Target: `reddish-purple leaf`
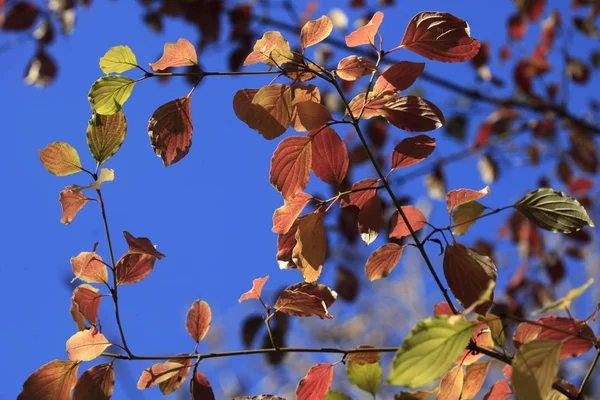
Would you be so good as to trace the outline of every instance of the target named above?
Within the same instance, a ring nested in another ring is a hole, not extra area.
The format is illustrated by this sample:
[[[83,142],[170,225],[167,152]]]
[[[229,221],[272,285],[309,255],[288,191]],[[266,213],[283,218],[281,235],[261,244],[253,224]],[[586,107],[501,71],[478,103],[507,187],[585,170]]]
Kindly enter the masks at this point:
[[[467,22],[448,13],[438,12],[421,12],[413,17],[407,27],[400,46],[408,49],[422,56],[435,61],[452,62],[460,62],[468,60],[474,57],[478,52],[480,44],[477,40],[470,37],[470,29]]]
[[[23,385],[23,389],[16,400],[47,399],[70,399],[72,391],[77,381],[77,377],[79,362],[71,361],[54,360],[41,367],[28,377]]]
[[[324,364],[317,364],[310,368],[306,375],[298,384],[296,391],[296,400],[319,400],[324,399],[330,388],[333,378],[333,371],[334,365],[332,364],[322,363]]]
[[[62,210],[62,214],[60,222],[67,225],[71,223],[74,219],[77,214],[83,207],[88,201],[87,196],[83,194],[80,190],[73,190],[74,186],[69,186],[65,188],[65,190],[61,191],[59,197],[59,201],[61,205]]]
[[[390,94],[395,94],[410,87],[423,72],[425,67],[425,63],[417,63],[406,61],[401,61],[389,67],[377,80],[373,88],[373,92],[375,96],[378,96],[385,93]]]
[[[418,163],[422,161],[432,154],[436,146],[436,140],[426,135],[419,135],[414,137],[410,137],[403,140],[395,147],[392,156],[392,168],[394,169],[407,167]]]
[[[175,43],[165,43],[162,57],[157,62],[149,64],[153,71],[161,71],[171,67],[190,66],[198,65],[197,53],[193,45],[188,40],[181,38]]]
[[[275,151],[271,160],[270,175],[270,182],[282,195],[286,200],[291,199],[306,187],[309,178],[312,160],[312,141],[310,138],[301,136],[291,136],[281,141]]]
[[[439,108],[432,103],[419,97],[413,96],[398,96],[385,103],[381,111],[381,115],[391,124],[406,131],[413,132],[422,132],[431,131],[439,128],[445,124],[445,119],[443,114]]]
[[[100,364],[92,367],[82,374],[74,388],[73,400],[109,400],[112,396],[114,388],[114,367],[110,364]]]
[[[368,200],[360,209],[358,216],[358,227],[362,240],[368,245],[372,243],[377,237],[384,222],[383,207],[382,209],[381,201],[377,195]]]
[[[379,181],[373,178],[369,178],[360,181],[352,185],[350,194],[342,198],[341,206],[344,207],[351,205],[358,207],[359,209],[363,207],[366,202],[376,195]]]
[[[66,343],[66,350],[69,356],[69,359],[73,361],[90,361],[100,356],[105,349],[112,345],[111,344],[102,333],[99,332],[96,328],[92,328],[78,332],[69,338]]]
[[[372,281],[387,277],[392,271],[398,263],[401,257],[404,247],[394,243],[387,243],[372,253],[368,259],[365,267],[367,276],[371,282]]]
[[[528,24],[526,17],[518,13],[509,17],[508,24],[508,30],[509,38],[513,40],[519,40],[523,39],[527,30]]]
[[[159,107],[153,114],[149,121],[148,130],[151,145],[157,155],[161,157],[165,166],[169,166],[177,162],[187,155],[192,144],[192,136],[193,130],[190,106],[190,97],[185,96],[166,103]]]
[[[316,176],[325,182],[334,185],[340,185],[343,181],[347,173],[349,162],[349,158],[346,146],[334,129],[330,127],[310,132],[308,136],[312,138],[312,169]]]
[[[205,337],[210,327],[212,316],[211,310],[208,303],[196,299],[186,315],[186,328],[191,337],[198,343]]]
[[[329,319],[333,317],[328,313],[328,308],[336,301],[337,293],[326,286],[321,284],[307,283],[301,283],[290,286],[281,292],[274,306],[276,310],[290,315],[302,317],[318,316],[322,319]]]
[[[169,362],[155,364],[151,367],[144,370],[137,384],[137,389],[142,390],[153,387],[162,382],[166,381],[176,375],[182,368],[182,363],[167,361]]]
[[[468,189],[463,189],[453,190],[449,192],[446,196],[447,209],[450,214],[457,207],[464,204],[477,200],[490,193],[490,189],[488,185],[486,187],[479,191]]]
[[[195,376],[190,382],[190,392],[193,400],[215,400],[215,396],[210,383],[206,377],[200,372],[196,372]]]
[[[299,192],[292,198],[284,201],[284,205],[279,208],[274,212],[273,219],[273,226],[272,231],[276,233],[283,234],[287,233],[291,228],[299,215],[312,198],[313,197],[303,192]]]
[[[365,44],[375,44],[375,37],[383,20],[384,14],[378,10],[373,16],[369,22],[365,25],[359,28],[353,32],[345,38],[347,47],[354,47]]]
[[[0,9],[0,21],[2,30],[7,31],[19,31],[31,28],[34,24],[39,14],[39,8],[32,2],[19,1],[12,4],[12,5],[2,19],[2,9]],[[0,2],[0,7],[4,8],[4,2]]]
[[[346,81],[355,81],[363,76],[371,74],[377,70],[376,65],[368,58],[353,55],[346,57],[339,62],[335,72],[337,76]]]
[[[168,362],[180,364],[182,368],[177,371],[177,373],[168,379],[163,381],[159,383],[159,387],[163,395],[166,395],[174,392],[179,389],[187,378],[189,374],[191,367],[192,363],[192,359],[169,359]]]
[[[474,398],[477,394],[481,388],[484,382],[487,375],[488,370],[491,364],[491,361],[486,361],[484,362],[478,362],[471,364],[467,366],[464,381],[462,396],[465,400]]]
[[[254,299],[260,299],[262,290],[265,284],[269,277],[269,275],[262,278],[258,278],[253,280],[253,284],[251,290],[248,291],[241,295],[238,301],[240,303],[245,300]]]
[[[414,233],[426,225],[426,218],[418,208],[414,206],[403,206],[401,208],[405,215],[412,229]],[[400,216],[398,211],[395,211],[391,220],[391,230],[389,236],[391,238],[400,238],[411,235],[411,233],[403,218]]]
[[[101,299],[106,295],[99,294],[99,289],[87,284],[81,284],[73,292],[72,300],[78,307],[79,312],[95,327],[98,316],[98,311]]]
[[[327,16],[323,15],[319,19],[306,22],[302,28],[300,37],[301,41],[301,46],[303,50],[310,46],[314,45],[322,41],[327,38],[330,34],[332,30],[333,26],[331,19]]]

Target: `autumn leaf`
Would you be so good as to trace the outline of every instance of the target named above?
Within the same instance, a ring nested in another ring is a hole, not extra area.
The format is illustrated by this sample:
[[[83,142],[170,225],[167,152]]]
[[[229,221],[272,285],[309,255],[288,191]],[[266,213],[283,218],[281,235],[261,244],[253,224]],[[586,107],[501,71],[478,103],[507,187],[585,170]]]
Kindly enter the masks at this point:
[[[156,259],[163,259],[165,255],[157,251],[148,238],[135,238],[128,231],[123,231],[125,238],[129,246],[129,250],[121,257],[117,263],[115,271],[118,285],[137,283],[145,278],[152,272]]]
[[[373,87],[373,92],[374,96],[379,96],[383,94],[396,94],[409,88],[423,72],[425,67],[425,63],[417,63],[406,61],[402,61],[394,64],[384,71],[376,81]]]
[[[490,193],[490,189],[488,185],[486,187],[478,191],[469,189],[463,189],[453,190],[449,192],[446,196],[446,202],[448,213],[451,214],[454,209],[459,206],[477,200]]]
[[[196,372],[193,378],[190,382],[190,392],[193,400],[215,400],[214,394],[210,383],[206,377],[200,372]]]
[[[281,193],[285,200],[292,199],[306,187],[309,178],[312,160],[312,142],[310,138],[299,136],[291,136],[281,141],[277,147],[271,160],[270,173],[270,183]]]
[[[358,118],[360,114],[362,119],[369,119],[378,116],[384,116],[385,111],[384,107],[396,98],[396,96],[388,94],[383,94],[380,96],[375,96],[372,91],[367,94],[361,92],[353,98],[348,105],[349,111],[347,109],[344,115],[350,115],[350,112],[354,118]]]
[[[254,299],[260,299],[262,290],[265,284],[269,277],[269,275],[265,276],[267,277],[254,279],[253,282],[252,289],[245,293],[239,298],[238,302],[240,303],[245,300]]]
[[[314,282],[319,278],[326,256],[326,235],[323,220],[323,214],[315,212],[307,215],[302,219],[295,234],[296,244],[293,250],[292,258],[294,262],[300,270],[306,282]]]
[[[99,294],[99,289],[87,284],[81,284],[73,292],[72,301],[78,306],[78,310],[91,324],[95,326],[98,318],[98,311],[101,299],[106,295]]]
[[[546,399],[552,390],[552,385],[556,377],[558,371],[561,342],[554,340],[538,340],[523,344],[519,349],[512,363],[512,382],[517,398],[536,400]]]
[[[148,131],[151,145],[157,156],[161,157],[165,166],[169,166],[179,161],[188,154],[192,143],[192,137],[193,129],[190,106],[190,97],[181,97],[164,104],[155,111],[150,119],[148,126]]]
[[[275,210],[273,217],[273,226],[272,231],[276,233],[285,234],[290,230],[299,215],[308,203],[312,200],[313,197],[303,192],[299,192],[292,198],[288,200],[284,200],[284,205]]]
[[[457,206],[454,210],[452,215],[453,223],[455,227],[453,233],[455,235],[461,235],[466,233],[470,227],[476,223],[477,219],[486,208],[477,201],[472,201],[462,205]]]
[[[389,123],[403,130],[410,132],[422,132],[431,131],[439,128],[445,124],[445,119],[443,114],[439,108],[432,103],[419,97],[413,96],[399,96],[393,98],[384,104],[379,115],[383,116]]]
[[[75,276],[71,282],[75,281],[77,279],[90,283],[108,283],[108,276],[106,264],[103,261],[101,256],[94,252],[80,252],[77,256],[70,259],[73,273]]]
[[[402,140],[394,149],[392,156],[392,169],[403,168],[414,165],[422,161],[432,154],[436,146],[436,140],[426,135],[419,135],[414,137],[410,137]]]
[[[319,19],[306,22],[302,28],[300,36],[301,46],[303,50],[310,46],[314,45],[322,41],[327,38],[330,34],[333,28],[333,24],[330,18],[324,15],[319,18]]]
[[[82,167],[78,153],[69,143],[63,142],[52,142],[43,149],[38,151],[40,159],[45,168],[51,173],[57,176],[67,176],[82,171]]]
[[[474,398],[480,390],[484,382],[491,364],[491,359],[490,361],[480,362],[476,362],[471,364],[467,366],[464,379],[464,384],[462,392],[462,397],[466,400]]]
[[[295,237],[299,225],[304,216],[301,216],[296,219],[287,233],[283,234],[278,234],[277,245],[278,250],[276,256],[277,262],[280,269],[295,269],[297,268],[296,264],[292,261],[293,250],[297,242]]]
[[[191,337],[198,343],[205,337],[210,327],[212,316],[211,310],[208,303],[196,299],[186,315],[186,328]]]
[[[180,364],[181,368],[177,372],[176,374],[170,377],[170,378],[159,383],[159,387],[163,395],[171,394],[180,388],[188,376],[191,368],[192,363],[192,359],[189,358],[185,359],[169,359],[168,362]],[[179,354],[183,356],[185,354]]]
[[[465,21],[448,13],[440,12],[421,12],[413,17],[409,23],[404,34],[400,47],[408,49],[422,56],[435,61],[450,62],[459,62],[466,61],[474,57],[478,53],[480,46],[479,41],[470,37],[470,27]]]
[[[488,393],[484,396],[484,400],[504,400],[508,398],[508,397],[513,394],[507,382],[503,380],[500,380],[493,385]]]
[[[76,384],[78,371],[79,362],[75,361],[70,361],[54,360],[41,367],[28,377],[23,385],[23,389],[16,400],[45,399],[67,399],[71,398],[71,393]]]
[[[322,319],[333,317],[328,313],[328,308],[334,303],[337,297],[337,293],[323,284],[307,283],[303,282],[290,286],[281,292],[274,306],[273,306],[276,311],[285,313],[290,315],[302,317],[318,316]]]
[[[86,327],[85,322],[85,318],[81,312],[79,311],[79,307],[77,303],[76,304],[72,297],[71,300],[71,306],[69,310],[73,320],[76,324],[78,331],[82,331],[87,328]]]
[[[327,183],[334,185],[340,185],[346,177],[349,164],[349,158],[346,146],[335,130],[330,127],[325,128],[310,132],[308,136],[312,138],[312,163],[311,168],[317,177]]]
[[[342,198],[341,206],[344,207],[351,205],[358,207],[359,209],[363,207],[370,199],[376,195],[379,182],[378,179],[370,178],[359,181],[351,186],[351,193],[346,196]]]
[[[346,44],[349,47],[354,47],[365,44],[375,44],[375,37],[383,20],[384,14],[378,10],[373,16],[369,22],[365,25],[359,28],[353,32],[345,38]]]
[[[329,390],[333,379],[333,371],[334,365],[332,364],[323,363],[312,366],[302,380],[300,380],[296,389],[296,400],[310,400],[323,399]]]
[[[321,104],[311,101],[306,101],[295,104],[296,118],[305,130],[310,130],[319,128],[325,125],[329,121],[333,119],[333,118],[327,108]]]
[[[109,400],[112,396],[114,388],[114,382],[115,378],[114,369],[111,364],[100,364],[92,367],[82,374],[74,388],[73,400]]]
[[[136,56],[128,46],[121,45],[113,47],[106,52],[104,56],[100,58],[99,65],[104,74],[116,73],[119,74],[134,68],[138,67]]]
[[[354,81],[364,76],[369,75],[376,71],[377,69],[376,65],[369,59],[365,57],[361,57],[354,55],[352,55],[341,59],[335,71],[337,76],[346,81]]]
[[[153,71],[161,71],[171,67],[192,66],[197,66],[198,64],[197,54],[193,45],[186,39],[181,38],[175,43],[166,43],[164,46],[163,55],[157,62],[149,64]]]
[[[137,389],[142,390],[147,389],[155,386],[162,382],[166,381],[178,374],[179,371],[184,368],[181,363],[168,361],[164,363],[158,363],[149,368],[145,369],[140,377],[137,384]]]
[[[109,159],[119,150],[125,139],[127,128],[127,122],[124,114],[121,110],[116,113],[111,115],[105,115],[95,114],[90,118],[86,132],[87,143],[91,153],[100,166]]]
[[[401,257],[404,247],[394,243],[387,243],[376,250],[369,256],[365,267],[367,276],[371,282],[372,281],[387,277],[392,271],[398,263]]]
[[[403,206],[401,209],[408,221],[413,231],[416,232],[426,225],[426,218],[418,208],[414,206]],[[400,216],[398,211],[395,211],[391,220],[391,229],[389,235],[390,238],[400,238],[411,235],[410,230],[402,217]]]
[[[383,209],[379,196],[375,195],[360,208],[358,215],[358,226],[361,239],[368,245],[372,243],[378,236],[379,232],[383,225],[384,221]]]
[[[69,186],[59,193],[59,202],[61,203],[62,213],[60,222],[67,225],[71,223],[74,219],[77,214],[83,207],[87,203],[88,199],[81,191],[77,190],[72,186]]]
[[[159,259],[164,259],[165,255],[158,251],[156,248],[148,238],[142,237],[137,238],[128,232],[126,231],[122,231],[129,247],[128,253],[133,254],[140,254],[149,255],[155,257]]]
[[[96,358],[107,348],[112,345],[105,337],[105,336],[94,328],[78,332],[72,336],[66,343],[66,349],[70,360],[75,361],[90,361]]]
[[[300,118],[299,113],[302,110],[297,107],[300,103],[308,102],[312,102],[321,106],[321,95],[319,89],[315,86],[311,84],[303,86],[293,86],[292,97],[291,126],[298,132],[304,132],[311,129],[305,126]],[[311,123],[315,124],[314,120],[305,118],[309,127]],[[317,128],[321,128],[327,121],[325,120],[322,124],[317,126]],[[312,106],[303,106],[306,108]]]
[[[258,40],[254,46],[253,51],[246,59],[243,65],[246,66],[252,65],[260,62],[270,66],[279,66],[294,59],[288,41],[284,39],[280,32],[276,31],[270,31],[263,34],[262,38]]]
[[[248,114],[252,110],[253,106],[252,102],[255,96],[259,89],[241,89],[234,94],[233,105],[234,111],[236,115],[241,121],[245,122],[249,119]]]
[[[136,82],[128,77],[120,76],[105,76],[95,81],[90,89],[88,96],[89,101],[92,108],[97,114],[106,115],[116,114],[122,107],[131,94]]]
[[[464,373],[462,365],[456,365],[444,375],[440,382],[439,391],[437,395],[436,400],[450,400],[459,399],[463,388],[464,380]]]
[[[289,127],[291,123],[292,113],[292,89],[290,85],[282,84],[276,84],[263,87],[254,95],[251,106],[246,114],[246,122],[250,128],[256,130],[268,140],[274,139],[282,135]]]

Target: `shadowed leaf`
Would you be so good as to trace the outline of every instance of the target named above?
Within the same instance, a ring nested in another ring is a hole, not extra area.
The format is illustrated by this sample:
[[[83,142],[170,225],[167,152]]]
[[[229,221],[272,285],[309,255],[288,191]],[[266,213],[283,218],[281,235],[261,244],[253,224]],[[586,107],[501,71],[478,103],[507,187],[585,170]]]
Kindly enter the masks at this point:
[[[193,400],[216,400],[210,383],[206,377],[200,372],[196,372],[195,376],[190,382],[190,392]]]
[[[71,361],[54,360],[41,367],[28,377],[23,385],[23,389],[16,400],[45,399],[69,399],[77,380],[79,362]]]
[[[293,260],[300,270],[306,282],[315,282],[319,277],[325,261],[327,244],[326,241],[326,234],[323,221],[323,214],[319,213],[312,213],[307,215],[301,220],[295,235],[296,241],[292,255]]]
[[[337,293],[326,286],[321,284],[301,283],[290,286],[282,291],[273,307],[279,312],[295,316],[302,317],[318,316],[322,319],[329,319],[333,317],[328,313],[328,308],[336,301]]]
[[[384,93],[395,94],[409,88],[423,72],[425,67],[425,63],[417,63],[405,61],[401,61],[390,66],[376,81],[373,87],[373,92],[376,97]]]
[[[392,168],[394,169],[407,167],[418,163],[422,161],[432,154],[436,146],[436,140],[426,135],[419,135],[414,137],[410,137],[403,140],[395,147],[392,156]]]
[[[372,243],[378,236],[384,222],[383,208],[379,196],[375,195],[361,207],[358,216],[358,224],[359,232],[363,241],[368,245]]]
[[[148,130],[151,145],[157,156],[161,157],[165,166],[169,166],[179,161],[188,154],[192,143],[193,128],[191,114],[189,97],[181,97],[164,104],[155,111],[149,121]]]
[[[99,294],[99,289],[87,284],[81,284],[73,292],[72,301],[78,306],[78,310],[91,324],[95,326],[98,318],[98,311],[101,299],[106,295]]]
[[[413,96],[400,96],[394,98],[384,104],[380,114],[391,124],[403,130],[410,132],[422,132],[431,131],[439,128],[445,124],[444,116],[440,109],[432,103],[419,97]]]
[[[161,71],[171,67],[191,66],[198,65],[197,53],[193,45],[186,39],[181,38],[175,43],[166,43],[164,46],[163,55],[157,62],[149,64],[153,71]]]
[[[92,367],[82,374],[74,388],[73,400],[109,400],[112,396],[114,388],[114,379],[115,381],[114,368],[109,364],[100,364]]]
[[[7,31],[20,31],[32,28],[40,13],[40,10],[34,3],[26,1],[20,1],[18,2],[12,2],[12,4],[4,16],[3,14],[3,9],[0,13],[0,21],[2,30]],[[4,8],[4,0],[0,5]]]
[[[297,121],[301,124],[304,129],[302,130],[310,130],[320,128],[333,118],[330,113],[322,104],[311,101],[303,101],[295,104],[295,110]]]
[[[168,379],[163,381],[159,383],[159,387],[163,395],[171,394],[180,388],[188,376],[191,368],[192,363],[192,359],[171,359],[167,362],[180,364],[182,368],[178,370],[176,374]]]
[[[490,193],[490,189],[488,185],[484,189],[477,191],[469,189],[463,189],[453,190],[449,192],[446,196],[446,203],[448,212],[451,214],[454,209],[459,206],[477,200],[486,195]]]
[[[453,233],[455,235],[462,235],[466,233],[471,226],[475,224],[477,220],[476,220],[486,208],[477,201],[471,201],[471,202],[461,205],[455,208],[452,215],[453,223],[455,226]]]

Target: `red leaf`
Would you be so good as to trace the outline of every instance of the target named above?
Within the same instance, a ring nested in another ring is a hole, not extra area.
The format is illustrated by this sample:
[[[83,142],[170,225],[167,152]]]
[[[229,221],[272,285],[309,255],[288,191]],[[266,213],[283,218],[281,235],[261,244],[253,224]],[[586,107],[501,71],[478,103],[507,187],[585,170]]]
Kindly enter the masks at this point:
[[[292,94],[291,109],[291,126],[298,132],[304,132],[310,130],[309,126],[316,125],[316,129],[324,125],[328,120],[321,116],[322,123],[318,125],[319,116],[317,114],[316,121],[311,116],[311,108],[319,109],[313,113],[326,115],[319,106],[323,107],[321,104],[321,95],[319,89],[315,86],[310,84],[305,86],[294,86]],[[311,102],[316,104],[315,106],[305,105],[298,108],[297,105],[306,102]],[[301,120],[299,113],[304,112]],[[326,109],[328,117],[331,118],[329,113]]]
[[[346,81],[354,81],[363,76],[371,74],[378,69],[373,62],[368,58],[352,55],[347,57],[346,57],[339,62],[335,72],[337,76]]]
[[[375,195],[361,207],[358,216],[358,227],[363,241],[368,245],[372,243],[377,237],[384,222],[383,210],[382,208],[381,201],[377,195]]]
[[[481,348],[494,348],[494,342],[492,338],[491,330],[487,324],[475,321],[469,321],[478,326],[472,336],[472,340],[475,344]],[[484,356],[484,354],[465,350],[461,356],[454,363],[460,364],[466,366],[470,365],[478,360]]]
[[[238,302],[242,303],[241,302],[245,300],[254,299],[260,299],[262,290],[265,284],[269,277],[268,274],[266,277],[254,279],[253,282],[252,289],[245,293],[239,298]]]
[[[73,292],[72,300],[77,304],[79,312],[93,325],[95,326],[98,318],[98,311],[101,299],[106,295],[98,294],[99,290],[88,284],[81,284]]]
[[[210,383],[206,377],[200,372],[196,372],[194,378],[190,382],[190,391],[192,396],[192,400],[215,400],[215,396]]]
[[[464,380],[464,373],[461,365],[456,365],[444,375],[440,382],[439,392],[436,398],[438,400],[453,400],[461,398],[461,393],[463,388]]]
[[[306,22],[302,28],[301,33],[301,45],[303,50],[310,46],[314,45],[322,41],[327,38],[330,34],[333,28],[333,24],[330,18],[324,15],[319,18],[319,19]]]
[[[376,195],[377,191],[378,184],[378,180],[373,178],[369,178],[360,181],[352,185],[350,194],[342,198],[341,206],[344,207],[351,205],[361,208],[365,205],[367,201]]]
[[[2,11],[0,8],[0,21],[2,25],[2,29],[6,31],[17,31],[29,29],[33,26],[39,14],[39,9],[34,3],[22,1],[21,2],[17,2],[12,5],[2,20]],[[1,8],[4,8],[4,4],[0,4]]]
[[[191,337],[198,343],[205,337],[210,327],[212,315],[209,305],[205,301],[195,300],[186,316],[186,328]]]
[[[271,184],[280,192],[286,200],[291,199],[305,188],[308,182],[311,167],[312,157],[312,142],[310,138],[299,136],[291,136],[281,141],[277,147],[271,160],[270,177]]]
[[[504,400],[508,398],[512,393],[512,392],[507,382],[502,380],[495,383],[487,394],[484,396],[483,400]]]
[[[165,381],[176,375],[182,368],[181,364],[177,362],[166,362],[164,363],[159,363],[155,364],[151,367],[144,370],[137,384],[137,389],[142,390],[153,387],[160,383]]]
[[[61,191],[59,197],[59,202],[61,203],[62,213],[60,222],[67,225],[71,223],[77,214],[83,207],[87,203],[88,199],[80,190],[73,190],[73,186],[68,186],[65,190]]]
[[[290,286],[281,292],[274,306],[276,310],[290,315],[302,317],[318,316],[322,319],[329,319],[333,317],[328,312],[328,308],[336,301],[337,293],[326,286],[321,284],[307,283],[301,283]]]
[[[159,107],[153,114],[149,121],[148,130],[151,145],[157,155],[161,157],[165,166],[169,166],[177,162],[187,155],[192,144],[192,137],[193,129],[189,97],[182,97],[166,103]]]
[[[369,119],[378,116],[384,116],[384,106],[389,102],[396,98],[394,95],[384,94],[386,95],[377,96],[371,91],[367,96],[366,93],[360,93],[353,98],[349,103],[349,107],[353,117],[357,118],[364,106],[364,109],[361,116],[362,119]],[[345,115],[349,115],[348,109]]]
[[[418,208],[413,206],[405,206],[401,208],[405,215],[414,232],[417,231],[426,225],[426,218]],[[392,217],[391,224],[392,228],[389,237],[401,239],[400,238],[411,235],[410,231],[403,218],[400,216],[398,211],[395,211]]]
[[[420,162],[427,158],[435,150],[436,144],[436,140],[426,135],[419,135],[414,137],[410,137],[403,140],[395,147],[392,156],[392,168],[395,169],[411,166]]]
[[[74,388],[73,400],[109,400],[112,396],[114,388],[114,369],[111,364],[100,364],[92,367],[82,374]]]
[[[439,108],[432,103],[419,97],[413,96],[399,96],[385,103],[381,111],[381,115],[391,124],[406,131],[413,132],[420,132],[431,131],[439,128],[445,124],[445,119],[443,114]]]
[[[310,201],[313,197],[303,192],[299,192],[291,199],[284,201],[284,205],[279,208],[274,212],[273,219],[273,226],[272,231],[276,233],[284,234],[288,232],[304,208]]]
[[[23,385],[23,389],[16,400],[45,399],[67,399],[71,398],[71,392],[76,384],[79,362],[71,361],[54,360],[41,367],[28,377]]]
[[[298,384],[296,391],[296,400],[320,400],[324,399],[330,388],[333,378],[333,371],[334,365],[325,363],[317,364],[310,368],[306,375]]]
[[[405,61],[401,61],[389,67],[377,80],[373,88],[373,92],[376,97],[384,93],[395,94],[410,87],[423,72],[425,67],[425,63],[417,63]]]
[[[477,40],[470,37],[470,29],[468,24],[463,20],[448,13],[438,12],[421,12],[413,17],[406,29],[405,33],[400,46],[408,49],[422,56],[435,61],[452,62],[460,62],[468,60],[475,56],[479,50],[480,44]]]
[[[443,315],[447,315],[451,316],[455,314],[454,313],[447,302],[442,302],[435,305],[433,310],[434,316]]]
[[[161,71],[171,67],[190,66],[197,66],[198,64],[197,54],[193,45],[188,40],[181,38],[175,43],[165,43],[162,57],[157,62],[149,64],[153,71]]]
[[[354,47],[365,44],[375,44],[375,37],[381,24],[383,20],[384,14],[378,11],[373,16],[369,22],[365,25],[359,28],[353,32],[345,38],[347,47]]]
[[[311,101],[303,101],[295,104],[295,110],[297,121],[301,124],[304,129],[309,130],[320,128],[333,118],[325,106],[319,103]]]
[[[515,40],[519,40],[523,39],[527,30],[528,23],[525,17],[517,13],[511,16],[508,21],[508,31],[510,39]]]
[[[464,385],[462,395],[462,399],[471,399],[475,397],[481,388],[484,382],[487,375],[488,370],[491,364],[491,361],[487,361],[483,362],[478,362],[471,364],[467,366],[464,381]]]
[[[316,131],[312,131],[308,134],[312,139],[312,169],[316,176],[325,182],[334,185],[340,185],[343,181],[346,175],[349,164],[349,158],[346,146],[334,129],[327,127]]]
[[[479,191],[468,189],[463,189],[453,190],[449,192],[446,196],[447,209],[450,214],[457,207],[464,204],[477,200],[490,193],[490,189],[488,185],[485,188]]]
[[[367,260],[365,268],[367,276],[371,282],[372,281],[387,277],[392,271],[398,263],[401,257],[404,247],[394,243],[388,243],[373,252]]]
[[[117,279],[117,284],[119,285],[136,283],[144,279],[152,272],[156,260],[155,256],[125,253],[117,263],[116,269]]]

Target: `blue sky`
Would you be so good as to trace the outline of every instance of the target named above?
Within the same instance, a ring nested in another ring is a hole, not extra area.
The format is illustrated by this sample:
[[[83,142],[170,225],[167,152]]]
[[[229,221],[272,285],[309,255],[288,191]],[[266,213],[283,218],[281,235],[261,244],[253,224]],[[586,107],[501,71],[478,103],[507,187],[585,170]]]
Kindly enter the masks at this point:
[[[166,256],[145,281],[119,289],[124,330],[135,354],[173,354],[192,351],[195,345],[185,330],[185,314],[195,298],[207,301],[211,305],[216,336],[200,345],[200,351],[240,349],[239,324],[246,315],[260,310],[257,304],[237,304],[239,295],[249,289],[254,278],[270,275],[267,294],[300,280],[298,271],[279,271],[275,262],[276,235],[271,232],[273,211],[282,204],[281,196],[268,184],[269,161],[278,141],[267,141],[236,118],[230,105],[234,94],[241,87],[256,88],[268,83],[271,77],[205,78],[191,99],[195,138],[188,157],[166,169],[148,144],[147,121],[157,107],[190,92],[186,79],[171,79],[166,85],[150,79],[137,85],[124,108],[128,122],[127,138],[120,152],[105,165],[115,170],[115,181],[105,184],[103,191],[117,258],[127,249],[122,230],[151,239]],[[28,42],[0,55],[3,61],[2,94],[4,154],[1,160],[4,184],[2,218],[5,228],[2,236],[4,258],[0,271],[4,285],[0,295],[4,310],[2,337],[6,370],[2,373],[3,397],[15,398],[27,376],[50,359],[67,359],[64,343],[76,331],[69,310],[72,289],[69,259],[99,242],[99,253],[108,258],[98,205],[89,203],[70,226],[61,225],[58,194],[66,185],[90,183],[84,173],[58,179],[43,169],[36,152],[52,141],[68,141],[78,150],[84,165],[91,169],[95,166],[86,144],[85,131],[91,111],[86,97],[90,86],[101,75],[97,60],[113,45],[129,45],[142,65],[158,60],[164,43],[184,37],[196,42],[196,32],[182,22],[169,20],[162,34],[151,33],[143,23],[139,1],[97,2],[79,13],[74,35],[57,40],[48,50],[60,65],[58,79],[44,90],[24,85],[21,79],[25,65],[36,49]],[[448,11],[470,22],[472,36],[492,42],[492,69],[508,80],[512,69],[498,66],[498,44],[506,41],[505,21],[513,10],[510,2],[453,2],[429,1],[407,2],[386,11],[382,32],[387,46],[397,45],[411,16],[422,10]],[[541,170],[507,168],[483,203],[495,208],[509,204],[536,187]],[[234,380],[233,376],[249,366],[266,370],[261,357],[203,362],[200,369],[211,379],[217,395]],[[126,370],[117,370],[115,399],[159,399],[158,389],[138,393],[135,383],[148,363],[135,362]],[[449,190],[464,187],[479,189],[484,186],[472,159],[451,166],[447,171]],[[426,70],[467,86],[476,86],[473,69],[468,65],[427,62]],[[225,70],[225,39],[202,55],[201,62],[207,71]],[[417,80],[417,86],[447,114],[454,96]],[[106,336],[118,339],[109,298],[102,300],[100,319]],[[506,215],[478,224],[464,240],[467,245],[486,232],[494,232]],[[455,152],[461,145],[444,138],[442,130],[432,133],[439,143],[432,159]],[[598,78],[584,88],[571,88],[572,110],[579,110]],[[579,285],[587,279],[580,262],[571,264],[568,284]],[[470,125],[469,134],[472,139],[479,121],[494,109],[481,105]],[[431,219],[442,225],[446,222],[443,202],[435,201]],[[416,180],[404,189],[415,198],[424,195],[424,183]],[[579,35],[571,51],[585,58],[589,44]],[[425,277],[428,305],[441,301],[441,296]],[[327,13],[330,7],[346,7],[347,1],[323,2],[315,16]],[[394,57],[414,61],[423,59],[403,50]],[[538,29],[530,30],[525,44],[537,41]],[[506,280],[515,265],[504,265],[501,272]],[[398,142],[404,133],[394,129],[392,136]],[[297,382],[302,375],[288,374],[287,379]],[[563,8],[566,2],[553,1],[552,5]],[[298,42],[291,34],[284,34],[291,42]],[[497,94],[512,93],[510,86]],[[323,191],[323,187],[313,183],[312,188]],[[325,283],[331,282],[333,274],[328,274]]]

